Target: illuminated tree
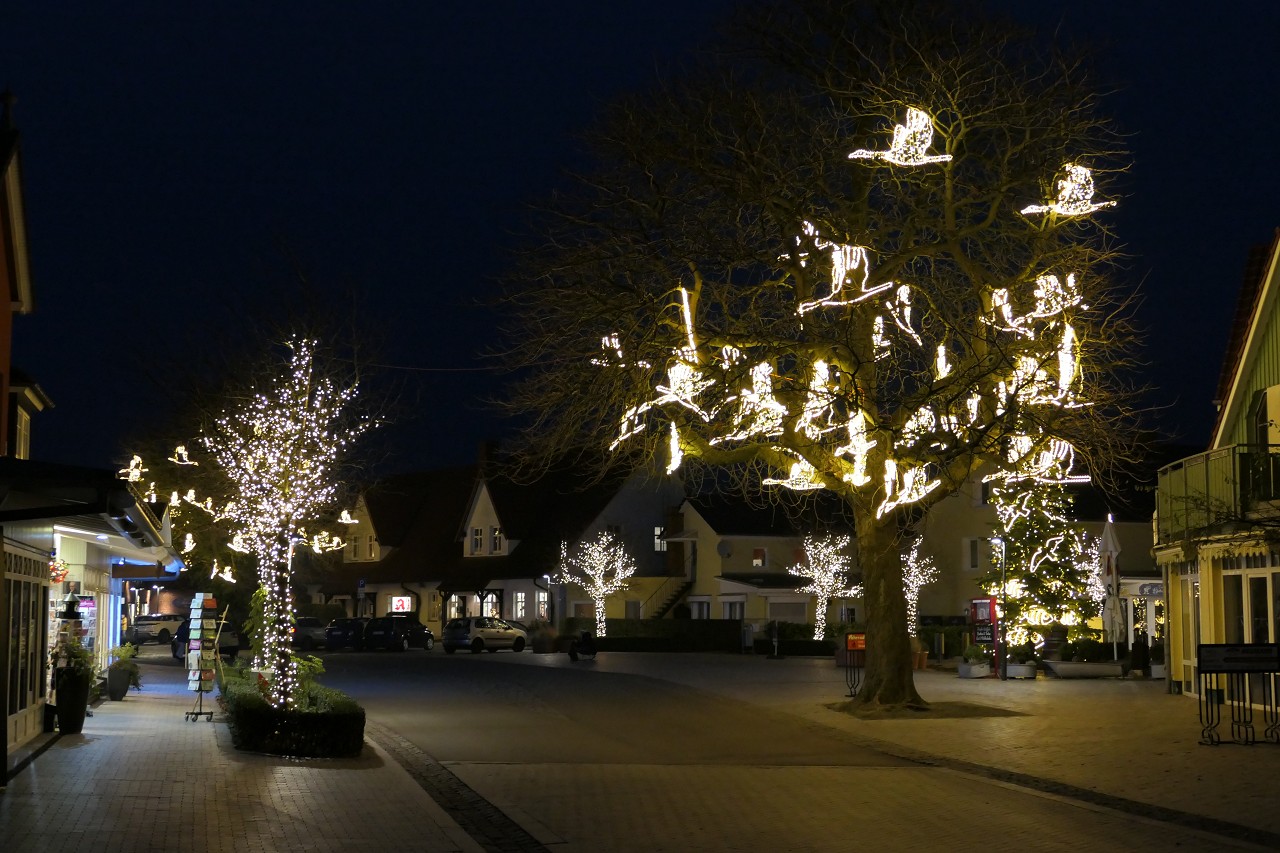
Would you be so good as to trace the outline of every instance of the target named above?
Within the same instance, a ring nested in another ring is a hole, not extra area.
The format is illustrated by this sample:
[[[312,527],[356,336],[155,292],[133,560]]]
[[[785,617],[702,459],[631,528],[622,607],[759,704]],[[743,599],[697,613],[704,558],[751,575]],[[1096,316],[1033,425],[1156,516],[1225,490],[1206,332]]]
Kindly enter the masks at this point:
[[[1106,593],[1099,576],[1098,542],[1072,521],[1064,471],[1060,469],[1050,479],[1003,479],[994,485],[990,494],[999,519],[1001,544],[993,549],[991,569],[977,581],[992,595],[1001,597],[1007,628],[1006,640],[1010,647],[1031,643],[1040,648],[1051,625],[1064,624],[1072,635],[1081,629],[1089,618],[1098,616]]]
[[[820,640],[825,637],[827,610],[832,599],[844,597],[859,597],[862,593],[861,587],[849,585],[849,558],[847,554],[851,541],[849,536],[829,534],[823,537],[806,536],[803,542],[805,562],[788,568],[790,574],[810,580],[808,584],[796,590],[798,593],[814,595],[816,599],[815,622],[813,639]]]
[[[921,588],[937,579],[938,571],[932,556],[921,556],[919,552],[920,539],[916,538],[912,543],[908,552],[902,556],[903,582],[907,608],[908,629],[911,636],[919,637],[918,605]]]
[[[619,103],[593,138],[598,161],[573,190],[554,199],[538,223],[540,242],[509,286],[513,360],[525,370],[511,405],[533,415],[525,453],[531,464],[569,446],[612,448],[620,466],[659,460],[692,481],[773,495],[833,491],[853,515],[867,613],[868,657],[861,704],[923,704],[913,684],[901,547],[919,516],[987,465],[1020,472],[1067,448],[1088,449],[1092,469],[1124,442],[1128,312],[1102,276],[1115,251],[1093,193],[1107,191],[1105,179],[1083,187],[1078,166],[1110,177],[1122,152],[1080,67],[1058,56],[1043,56],[1027,33],[966,18],[962,28],[948,5],[801,1],[752,10],[729,49],[656,94]]]
[[[571,555],[567,543],[562,543],[560,566],[557,582],[570,582],[581,586],[594,601],[596,621],[596,637],[606,637],[605,603],[610,596],[628,588],[627,580],[636,572],[636,565],[621,542],[608,532],[602,532],[594,541],[581,544]]]
[[[191,448],[179,445],[168,461],[181,469],[198,470],[203,454],[217,474],[202,477],[199,484],[213,494],[177,485],[169,494],[170,503],[183,522],[174,531],[185,553],[201,547],[191,522],[193,508],[201,511],[212,522],[203,532],[214,537],[225,535],[225,547],[253,559],[263,600],[254,666],[270,671],[268,699],[276,707],[287,707],[296,690],[296,665],[291,654],[291,631],[294,624],[292,578],[295,551],[300,545],[321,552],[342,547],[343,541],[320,527],[337,517],[338,465],[355,440],[376,424],[373,419],[354,410],[359,383],[345,380],[318,359],[318,341],[294,336],[286,344],[289,356],[274,375],[254,381],[250,390],[214,418]],[[214,555],[207,560],[211,576],[231,577],[227,564]],[[124,474],[142,482],[148,473],[137,456]],[[209,553],[217,553],[215,545],[204,544]]]

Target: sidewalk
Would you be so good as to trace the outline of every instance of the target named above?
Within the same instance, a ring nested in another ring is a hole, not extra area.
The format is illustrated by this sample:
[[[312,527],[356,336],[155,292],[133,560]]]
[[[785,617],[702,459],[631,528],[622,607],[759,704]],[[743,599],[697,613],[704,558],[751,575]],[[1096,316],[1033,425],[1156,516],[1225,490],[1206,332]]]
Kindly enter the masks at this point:
[[[1263,740],[1264,721],[1261,712],[1254,713],[1256,745],[1232,745],[1230,708],[1222,706],[1224,718],[1218,729],[1224,743],[1217,747],[1199,744],[1201,729],[1195,697],[1167,694],[1164,681],[1129,679],[1058,679],[1043,676],[1035,680],[959,679],[954,671],[930,670],[915,672],[917,690],[936,710],[899,719],[859,719],[835,709],[848,700],[844,669],[825,658],[794,658],[772,661],[757,657],[669,656],[660,676],[780,710],[846,733],[858,743],[901,756],[1119,808],[1132,813],[1243,838],[1280,850],[1280,810],[1275,807],[1274,769],[1280,764],[1280,745]],[[643,660],[602,655],[600,666],[640,672]],[[1216,822],[1247,828],[1236,833]]]
[[[98,704],[81,734],[60,736],[13,778],[0,796],[0,846],[15,853],[56,853],[87,850],[132,853],[299,851],[314,853],[358,849],[457,851],[481,850],[397,764],[371,742],[360,759],[297,760],[236,752],[218,712],[214,722],[185,720],[184,713],[194,707],[195,694],[186,692],[185,672],[178,667],[143,664],[143,691],[131,690],[124,701]],[[204,707],[216,709],[216,701],[206,694]]]

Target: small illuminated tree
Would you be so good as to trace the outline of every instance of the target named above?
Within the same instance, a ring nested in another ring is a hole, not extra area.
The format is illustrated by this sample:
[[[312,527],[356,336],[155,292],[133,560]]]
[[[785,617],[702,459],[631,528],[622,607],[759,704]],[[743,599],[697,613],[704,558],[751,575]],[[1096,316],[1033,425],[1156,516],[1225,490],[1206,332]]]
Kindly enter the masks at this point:
[[[829,534],[822,537],[806,536],[803,541],[805,562],[788,568],[789,574],[809,580],[808,584],[796,590],[797,593],[813,595],[816,599],[813,640],[824,639],[826,632],[826,617],[830,601],[835,598],[858,597],[863,593],[859,585],[850,586],[849,575],[850,559],[847,555],[851,540],[847,535]]]
[[[317,527],[337,515],[338,465],[358,437],[376,425],[376,420],[354,409],[359,383],[340,381],[338,372],[325,369],[317,360],[318,341],[295,336],[284,343],[289,355],[276,374],[254,382],[250,392],[216,417],[191,448],[207,452],[219,476],[214,480],[202,479],[202,487],[216,489],[218,496],[199,497],[196,488],[174,488],[169,501],[185,509],[198,508],[212,520],[214,531],[226,533],[226,548],[254,558],[263,604],[254,666],[269,671],[267,699],[276,707],[288,707],[296,687],[296,666],[291,653],[291,634],[294,623],[292,585],[294,551],[299,545],[319,552],[343,547],[342,540]],[[199,465],[183,445],[168,460],[179,467]],[[139,481],[145,471],[138,457],[122,474]],[[211,560],[211,575],[231,579],[230,571],[215,558]],[[184,552],[196,549],[197,539],[189,530],[182,535]]]
[[[611,533],[602,531],[594,541],[583,543],[571,555],[567,543],[562,542],[559,574],[555,581],[575,583],[584,589],[594,602],[596,621],[596,637],[606,637],[605,603],[610,596],[628,588],[627,580],[636,572],[636,565],[621,542],[617,541]]]
[[[1060,446],[1086,450],[1094,472],[1127,441],[1130,310],[1102,275],[1117,251],[1103,216],[1112,202],[1095,198],[1095,176],[1124,168],[1122,147],[1076,62],[1040,51],[1033,34],[970,16],[958,27],[949,7],[809,0],[771,4],[743,19],[722,65],[710,60],[677,86],[619,103],[595,136],[597,167],[551,202],[525,266],[511,277],[512,361],[524,371],[509,400],[533,422],[525,452],[532,467],[569,447],[610,448],[618,465],[661,465],[694,481],[781,501],[821,490],[837,496],[852,518],[865,601],[868,654],[860,705],[924,705],[913,682],[902,548],[919,517],[983,469],[1020,470],[1037,465],[1043,451]]]
[[[919,636],[918,604],[921,588],[937,579],[938,570],[932,556],[921,556],[919,550],[922,541],[918,538],[913,541],[908,552],[902,556],[904,590],[906,599],[909,630],[912,636]]]
[[[1035,474],[995,475],[990,495],[999,521],[1003,552],[993,548],[990,570],[977,580],[991,595],[1001,597],[1007,642],[1012,647],[1029,643],[1042,647],[1049,626],[1062,623],[1072,637],[1082,629],[1087,620],[1098,615],[1106,593],[1099,576],[1098,541],[1088,535],[1070,518],[1070,499],[1066,485],[1088,481],[1087,477],[1070,475],[1070,455],[1064,452],[1061,458],[1046,454],[1045,463]]]

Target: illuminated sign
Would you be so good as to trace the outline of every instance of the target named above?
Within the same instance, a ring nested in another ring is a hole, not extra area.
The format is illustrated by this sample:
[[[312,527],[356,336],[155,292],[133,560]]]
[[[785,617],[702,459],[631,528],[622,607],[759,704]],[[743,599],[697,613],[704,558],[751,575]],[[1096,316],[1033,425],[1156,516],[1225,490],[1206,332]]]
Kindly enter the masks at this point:
[[[390,599],[390,612],[395,613],[408,613],[413,611],[413,603],[412,596],[392,596]]]

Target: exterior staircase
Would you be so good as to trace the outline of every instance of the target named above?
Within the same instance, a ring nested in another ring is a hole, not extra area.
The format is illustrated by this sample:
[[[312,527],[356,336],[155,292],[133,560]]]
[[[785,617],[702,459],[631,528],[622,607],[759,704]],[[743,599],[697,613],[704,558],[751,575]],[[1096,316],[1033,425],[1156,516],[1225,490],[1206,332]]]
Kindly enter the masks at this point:
[[[665,618],[668,614],[689,592],[693,587],[693,581],[685,581],[681,585],[677,586],[653,614],[650,618],[659,619]]]

